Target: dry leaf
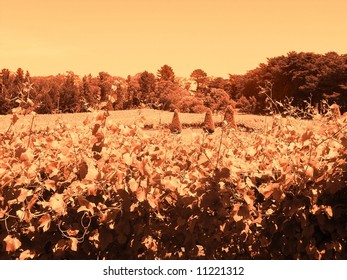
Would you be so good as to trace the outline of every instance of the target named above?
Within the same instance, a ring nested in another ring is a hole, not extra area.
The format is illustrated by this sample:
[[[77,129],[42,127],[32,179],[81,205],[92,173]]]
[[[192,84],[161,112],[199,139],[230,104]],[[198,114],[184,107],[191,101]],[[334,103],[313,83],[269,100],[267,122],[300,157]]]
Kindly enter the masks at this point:
[[[23,220],[24,219],[26,214],[25,211],[21,210],[17,210],[16,213],[17,217],[21,220]]]
[[[331,206],[326,206],[325,209],[324,208],[326,214],[327,214],[329,218],[332,218],[333,216],[333,211]]]
[[[139,202],[143,202],[146,198],[146,194],[145,190],[141,187],[139,187],[136,191],[136,197]]]
[[[137,181],[133,178],[131,178],[128,183],[129,187],[132,192],[136,192],[138,188],[138,182],[135,182]]]
[[[87,180],[92,181],[96,180],[99,174],[98,169],[94,166],[93,162],[89,162],[88,165],[88,172],[85,178]]]
[[[28,190],[23,188],[20,189],[20,194],[17,198],[18,202],[24,202],[27,196],[28,192]]]
[[[306,131],[302,134],[301,141],[304,142],[307,140],[308,140],[313,136],[313,132],[312,130],[308,130]]]
[[[31,251],[30,250],[26,250],[24,251],[20,254],[20,255],[18,259],[20,260],[33,259],[35,257],[35,253],[31,253]]]
[[[34,157],[32,150],[30,148],[25,151],[26,152],[21,153],[20,158],[20,160],[26,162],[31,163],[33,161]]]
[[[253,187],[254,185],[250,178],[248,176],[246,179],[246,183],[249,188]]]
[[[124,162],[128,165],[131,165],[132,163],[132,158],[129,153],[125,153],[124,155],[123,153],[123,158]]]
[[[245,194],[243,195],[245,196],[243,196],[246,203],[249,205],[253,206],[254,200],[254,198],[251,198],[249,195]]]
[[[81,180],[85,178],[88,173],[88,164],[84,161],[83,161],[79,164],[78,171],[79,179]]]
[[[259,191],[263,196],[267,199],[273,194],[274,190],[278,188],[279,187],[279,183],[270,183],[268,184],[264,184],[260,186]]]
[[[257,152],[257,150],[252,146],[250,147],[246,150],[248,156],[253,157]]]
[[[148,194],[147,196],[147,200],[149,204],[152,208],[157,208],[158,206],[158,200],[154,197],[152,196],[154,195]]]
[[[14,125],[19,119],[18,114],[14,113],[13,112],[11,120],[11,124]]]
[[[74,237],[70,237],[70,247],[72,251],[77,251],[78,249],[78,239]]]
[[[48,213],[44,215],[39,219],[39,224],[38,228],[39,228],[43,227],[42,228],[45,233],[50,227],[51,219],[51,217]]]
[[[80,195],[77,199],[79,204],[82,207],[79,207],[78,212],[86,210],[92,214],[93,216],[94,214],[94,208],[95,204],[88,201],[87,199]]]
[[[100,121],[104,120],[105,116],[105,112],[103,111],[99,111],[101,112],[98,112],[95,119],[96,121]]]
[[[66,213],[66,204],[63,199],[63,194],[54,193],[56,194],[52,195],[49,201],[49,206],[59,215],[65,215]]]
[[[95,196],[97,195],[98,187],[94,184],[89,184],[87,185],[86,186],[87,190],[87,194],[90,195]]]
[[[44,184],[46,189],[50,191],[56,191],[56,183],[55,181],[50,179],[46,179]]]
[[[196,245],[197,249],[198,247],[198,252],[197,256],[205,256],[205,254],[204,247],[201,245]]]
[[[314,174],[314,170],[313,167],[309,166],[307,166],[305,172],[306,176],[310,178],[313,178]]]
[[[6,245],[6,251],[9,252],[13,252],[17,250],[21,245],[21,241],[15,237],[10,236],[12,235],[7,235],[4,239],[4,241]]]

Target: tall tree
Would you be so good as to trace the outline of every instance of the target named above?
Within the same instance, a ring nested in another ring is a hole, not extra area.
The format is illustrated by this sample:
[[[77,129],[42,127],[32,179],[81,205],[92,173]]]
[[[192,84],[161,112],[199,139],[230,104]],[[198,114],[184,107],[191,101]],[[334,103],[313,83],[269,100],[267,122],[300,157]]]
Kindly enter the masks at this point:
[[[206,72],[205,72],[201,69],[196,69],[191,73],[190,77],[197,83],[197,91],[204,91],[205,87],[206,89],[207,81],[208,81]]]
[[[157,76],[159,80],[168,81],[174,82],[175,76],[173,69],[169,66],[165,64],[157,71]]]
[[[99,72],[99,85],[101,93],[100,100],[101,102],[105,102],[112,91],[112,86],[113,80],[112,82],[112,77],[109,73],[102,71],[103,72]]]
[[[0,114],[6,114],[8,111],[10,107],[10,106],[8,98],[8,88],[7,90],[8,85],[9,75],[10,73],[8,69],[2,69],[2,71],[0,73]]]
[[[82,81],[82,110],[84,111],[88,111],[91,109],[96,109],[97,107],[98,100],[100,99],[101,91],[99,84],[98,78],[95,78],[90,74],[88,75],[83,76]]]
[[[226,93],[223,89],[213,88],[212,88],[210,92],[204,97],[204,105],[212,110],[212,112],[225,110],[227,106],[233,103],[233,102],[227,92]]]
[[[79,80],[78,76],[73,73],[72,71],[68,71],[65,80],[60,96],[60,107],[59,109],[63,112],[71,113],[80,112],[81,108],[81,96],[79,86]]]
[[[131,108],[136,107],[140,105],[140,93],[139,78],[141,74],[138,74],[134,76],[128,75],[128,76],[126,80],[127,86],[127,93],[128,99],[125,105],[125,107],[130,109]]]
[[[228,80],[224,79],[221,77],[217,77],[212,79],[210,79],[212,80],[208,82],[208,88],[213,89],[211,88],[216,88],[226,90],[224,89],[228,88]]]
[[[14,80],[14,84],[19,88],[21,88],[25,80],[24,72],[22,68],[18,68],[16,72],[16,75]]]
[[[155,75],[146,71],[145,71],[141,73],[139,80],[138,80],[141,93],[140,97],[140,101],[146,104],[155,102],[155,90],[156,82]]]

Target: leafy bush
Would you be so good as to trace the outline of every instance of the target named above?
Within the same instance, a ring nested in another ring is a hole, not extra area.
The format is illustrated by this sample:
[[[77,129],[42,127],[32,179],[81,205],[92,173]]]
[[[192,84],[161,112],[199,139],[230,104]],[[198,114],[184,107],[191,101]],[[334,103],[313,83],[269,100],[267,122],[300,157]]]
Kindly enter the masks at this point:
[[[200,113],[205,112],[207,108],[203,105],[203,101],[200,99],[194,96],[185,96],[178,102],[177,106],[180,112],[187,113]]]
[[[51,97],[50,98],[49,94],[42,94],[38,99],[38,104],[39,104],[37,109],[36,110],[37,113],[40,114],[51,114],[54,110],[54,106]]]
[[[236,106],[236,108],[239,108],[239,111],[243,113],[256,113],[257,101],[255,97],[253,96],[251,96],[248,100],[245,96],[241,96],[241,98],[237,101]]]
[[[209,108],[214,112],[215,111],[224,111],[228,105],[232,105],[234,103],[233,99],[232,101],[227,93],[227,92],[222,89],[212,88],[210,92],[204,99],[204,105]]]
[[[85,120],[84,126],[73,129],[60,121],[44,130],[15,131],[10,127],[7,132],[0,134],[1,155],[0,166],[0,258],[5,259],[347,259],[346,237],[347,187],[347,119],[342,117],[335,122],[321,120],[316,123],[310,122],[303,123],[291,118],[278,118],[272,129],[263,131],[241,138],[237,132],[217,129],[214,135],[193,134],[191,143],[180,142],[180,136],[170,134],[169,130],[162,130],[157,137],[151,137],[138,125],[126,126],[107,120],[108,112],[98,112],[93,121]],[[18,119],[13,115],[12,123]]]

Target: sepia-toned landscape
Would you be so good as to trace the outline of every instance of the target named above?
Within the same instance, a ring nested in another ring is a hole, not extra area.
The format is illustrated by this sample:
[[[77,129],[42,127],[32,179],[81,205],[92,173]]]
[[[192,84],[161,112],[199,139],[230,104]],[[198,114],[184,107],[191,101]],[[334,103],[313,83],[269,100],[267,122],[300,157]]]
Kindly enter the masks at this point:
[[[7,40],[0,49],[0,259],[5,260],[248,260],[347,260],[347,49],[347,41],[341,49],[338,32],[346,26],[346,19],[331,16],[333,10],[339,15],[346,5],[336,0],[326,25],[336,30],[336,37],[331,36],[331,30],[311,31],[312,41],[308,40],[306,29],[300,32],[293,27],[305,26],[302,15],[314,11],[318,15],[324,15],[322,6],[306,0],[299,11],[295,1],[287,7],[298,18],[291,26],[292,19],[284,15],[278,23],[291,39],[301,38],[301,47],[293,43],[289,50],[278,43],[286,37],[259,40],[267,44],[262,53],[266,61],[249,61],[255,48],[262,49],[261,44],[251,46],[243,36],[254,27],[253,38],[259,31],[256,22],[264,27],[270,24],[258,13],[269,7],[273,16],[286,7],[268,1],[236,5],[235,1],[189,1],[185,4],[169,2],[166,7],[159,1],[150,1],[146,4],[132,0],[133,6],[115,1],[105,1],[105,8],[93,1],[78,1],[44,4],[34,0],[30,11],[38,17],[29,20],[25,13],[26,3],[6,4],[1,19],[0,35]],[[231,56],[238,65],[246,64],[247,72],[231,63],[228,54],[232,44],[237,42],[245,47],[244,59],[237,60],[240,49],[236,46]],[[31,28],[32,40],[20,28],[25,20]],[[331,45],[321,42],[321,48],[316,43],[323,32],[331,41]],[[237,17],[237,10],[245,16],[251,13],[253,21]],[[233,39],[225,32],[232,27],[236,31]],[[206,49],[206,35],[215,40]],[[60,20],[57,24],[57,11],[65,11]],[[187,31],[188,27],[196,29],[196,36]],[[187,43],[187,50],[179,49],[183,41]],[[223,47],[214,46],[219,37]],[[13,21],[15,13],[22,20]],[[246,25],[236,30],[237,23]],[[87,34],[93,42],[85,42]],[[277,23],[275,15],[271,25]],[[114,54],[114,62],[108,63]]]

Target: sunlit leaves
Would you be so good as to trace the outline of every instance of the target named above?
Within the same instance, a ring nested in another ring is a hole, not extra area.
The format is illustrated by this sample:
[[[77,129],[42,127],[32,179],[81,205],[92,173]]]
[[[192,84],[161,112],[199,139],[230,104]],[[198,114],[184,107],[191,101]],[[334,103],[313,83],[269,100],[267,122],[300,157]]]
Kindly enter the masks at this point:
[[[53,210],[59,215],[65,215],[67,210],[66,208],[66,204],[64,201],[64,195],[62,194],[54,193],[56,194],[52,195],[49,201],[49,205],[52,209]]]
[[[20,260],[24,260],[31,259],[35,258],[36,254],[31,252],[30,250],[26,250],[24,251],[20,254],[20,255],[18,259]]]
[[[279,188],[279,183],[271,183],[262,185],[259,189],[258,189],[261,194],[267,199],[273,194],[275,190]]]
[[[1,253],[20,259],[29,259],[38,257],[55,258],[221,258],[229,259],[236,258],[241,254],[246,258],[286,258],[345,257],[343,238],[347,233],[342,221],[345,211],[344,203],[346,159],[346,131],[327,124],[299,126],[295,120],[278,118],[276,130],[246,134],[226,131],[221,140],[219,127],[213,136],[194,133],[189,142],[163,131],[151,134],[136,125],[128,126],[107,119],[107,114],[97,112],[94,120],[74,129],[62,123],[58,123],[55,129],[33,132],[29,146],[29,132],[20,133],[10,141],[3,141],[6,149],[1,149],[0,176],[0,224],[4,234],[1,241],[4,245]],[[311,241],[316,239],[316,228],[325,233],[333,233],[336,239],[318,245]]]
[[[39,224],[38,228],[42,228],[42,229],[45,233],[50,227],[51,222],[51,218],[50,214],[46,213],[48,214],[43,215],[39,220]]]
[[[125,153],[124,155],[123,153],[123,160],[127,165],[131,165],[132,163],[132,158],[129,153]]]
[[[72,251],[76,251],[74,252],[78,251],[78,239],[74,237],[70,237],[70,243],[71,241],[70,246],[72,247],[70,247]]]
[[[81,206],[77,209],[77,212],[86,211],[90,212],[91,215],[94,215],[94,209],[95,205],[96,204],[92,203],[82,196],[81,195],[77,197],[78,204]]]
[[[16,237],[10,236],[12,235],[8,235],[4,238],[3,242],[4,241],[6,245],[6,251],[9,252],[13,252],[17,250],[22,244],[20,240]]]

